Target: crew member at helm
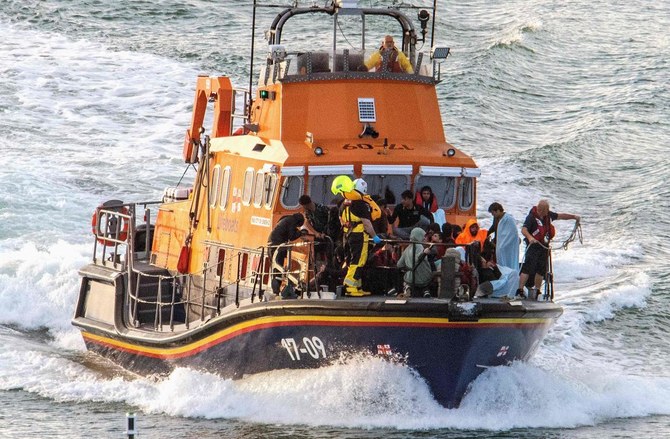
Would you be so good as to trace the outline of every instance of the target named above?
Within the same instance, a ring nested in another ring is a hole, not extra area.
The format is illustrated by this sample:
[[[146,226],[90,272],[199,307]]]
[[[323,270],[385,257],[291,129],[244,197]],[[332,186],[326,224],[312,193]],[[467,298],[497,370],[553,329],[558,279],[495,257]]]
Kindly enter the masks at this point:
[[[368,70],[375,69],[375,71],[380,71],[382,67],[384,56],[388,53],[388,71],[399,73],[403,72],[408,73],[413,73],[413,68],[410,61],[402,51],[398,50],[391,35],[386,35],[379,50],[374,52],[364,63]]]
[[[376,244],[381,243],[381,239],[376,235],[372,223],[371,206],[363,197],[371,198],[367,195],[367,183],[362,179],[357,179],[352,182],[347,176],[339,176],[333,182],[331,190],[335,195],[340,194],[345,198],[340,218],[343,228],[343,232],[348,244],[348,253],[347,257],[348,267],[344,282],[346,289],[346,295],[353,296],[365,296],[372,293],[362,290],[362,270],[368,258],[368,247],[370,239]]]

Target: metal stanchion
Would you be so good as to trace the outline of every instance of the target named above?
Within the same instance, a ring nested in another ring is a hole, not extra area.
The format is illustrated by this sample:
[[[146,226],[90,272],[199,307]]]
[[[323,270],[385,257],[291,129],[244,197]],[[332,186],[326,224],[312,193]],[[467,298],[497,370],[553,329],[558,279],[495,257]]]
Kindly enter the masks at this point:
[[[136,418],[135,413],[129,413],[131,412],[127,413],[126,412],[127,425],[126,434],[128,439],[135,439],[137,434],[136,429],[136,422],[135,424]]]

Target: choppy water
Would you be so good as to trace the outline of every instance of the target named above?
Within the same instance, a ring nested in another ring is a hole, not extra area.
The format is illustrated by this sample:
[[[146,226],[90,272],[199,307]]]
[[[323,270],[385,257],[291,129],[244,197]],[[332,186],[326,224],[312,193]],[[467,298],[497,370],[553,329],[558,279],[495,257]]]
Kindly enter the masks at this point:
[[[442,71],[449,78],[437,87],[448,139],[476,157],[484,171],[478,188],[482,223],[489,224],[485,209],[491,201],[500,201],[519,221],[539,197],[549,197],[555,210],[582,214],[586,242],[555,253],[557,297],[566,311],[531,363],[489,370],[478,379],[460,409],[447,410],[434,403],[425,386],[409,370],[370,359],[317,371],[274,373],[234,382],[181,369],[162,382],[132,376],[85,352],[79,334],[69,325],[78,289],[77,269],[91,258],[89,218],[95,206],[104,199],[153,200],[182,175],[181,140],[189,119],[196,74],[228,74],[239,87],[247,84],[251,11],[247,1],[159,1],[5,0],[0,3],[0,427],[3,437],[122,437],[125,411],[137,411],[141,437],[436,437],[517,438],[670,437],[670,317],[670,219],[670,158],[670,2],[570,1],[447,2],[439,6],[438,38],[453,49]],[[568,235],[570,224],[557,222],[559,239]]]

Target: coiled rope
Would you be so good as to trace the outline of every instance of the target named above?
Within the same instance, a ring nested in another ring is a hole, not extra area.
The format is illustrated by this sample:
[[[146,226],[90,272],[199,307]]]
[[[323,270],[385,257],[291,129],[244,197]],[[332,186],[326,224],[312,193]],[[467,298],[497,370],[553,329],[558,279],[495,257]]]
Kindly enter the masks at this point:
[[[562,243],[561,247],[565,250],[567,250],[570,243],[572,243],[577,237],[581,245],[583,242],[583,237],[582,232],[581,225],[579,221],[575,221],[575,224],[571,233],[569,237]]]

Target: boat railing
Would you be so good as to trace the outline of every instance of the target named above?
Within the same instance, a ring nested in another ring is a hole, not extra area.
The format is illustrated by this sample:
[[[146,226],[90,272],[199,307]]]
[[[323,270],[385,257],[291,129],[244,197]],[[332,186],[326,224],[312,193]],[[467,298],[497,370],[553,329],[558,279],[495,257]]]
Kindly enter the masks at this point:
[[[232,89],[231,116],[231,121],[230,125],[232,128],[232,132],[241,127],[249,120],[249,90],[244,88],[239,88],[237,87]]]
[[[314,51],[294,52],[272,51],[266,65],[261,68],[259,86],[265,86],[279,82],[300,82],[310,80],[345,79],[383,79],[413,81],[424,83],[432,83],[440,81],[438,65],[437,60],[430,60],[430,53],[420,51],[415,60],[411,60],[413,73],[399,72],[392,72],[390,66],[390,56],[388,52],[382,55],[380,65],[372,66],[369,71],[364,63],[378,50],[353,50],[345,49],[334,53],[327,51]]]
[[[92,231],[94,236],[93,263],[99,265],[119,271],[125,271],[134,258],[148,258],[152,238],[150,205],[158,205],[160,201],[148,201],[135,203],[118,203],[96,208],[92,220]],[[137,225],[136,220],[136,211],[139,207],[143,209],[144,215],[143,224]]]
[[[202,270],[185,274],[172,274],[165,269],[149,264],[151,244],[151,202],[144,203],[116,205],[97,209],[93,220],[95,239],[93,263],[121,272],[128,271],[125,301],[128,321],[135,327],[150,325],[153,330],[172,331],[179,325],[189,328],[222,314],[227,307],[239,307],[242,300],[264,300],[265,292],[271,288],[273,276],[284,286],[289,284],[303,297],[311,297],[312,293],[320,294],[317,279],[317,259],[314,240],[307,236],[300,240],[275,246],[263,246],[256,248],[244,248],[213,242],[206,242],[220,256],[205,262]],[[390,244],[398,250],[417,242],[393,239],[386,239],[384,244]],[[136,224],[136,209],[144,208],[144,222]],[[476,265],[472,255],[479,252],[466,251],[466,262]],[[321,264],[333,264],[333,254],[319,260]],[[455,244],[432,243],[428,245],[451,247]],[[475,291],[469,291],[470,300]],[[279,254],[285,255],[282,263]],[[332,251],[332,244],[326,248]]]
[[[136,263],[130,265],[129,270],[132,279],[127,290],[128,320],[136,327],[150,325],[153,330],[161,331],[165,330],[174,331],[176,326],[182,324],[187,329],[222,314],[224,308],[230,306],[239,307],[242,299],[262,300],[273,274],[295,285],[299,285],[303,294],[311,294],[309,287],[310,279],[313,275],[313,243],[309,241],[278,245],[253,249],[234,247],[227,247],[226,257],[219,260],[214,264],[207,264],[202,270],[186,275],[172,275],[156,272],[156,268],[148,264]],[[278,251],[274,251],[274,256],[271,261],[267,254],[270,248],[276,249],[283,248],[287,251],[287,264],[279,264],[276,259]],[[231,278],[224,280],[224,270],[237,265],[237,273]],[[251,270],[246,270],[247,264],[254,265]]]
[[[127,205],[119,204],[112,207],[98,207],[93,214],[92,223],[92,231],[94,235],[93,263],[117,270],[122,271],[126,269],[127,261],[124,257],[128,243],[128,238],[132,232],[132,214]]]

